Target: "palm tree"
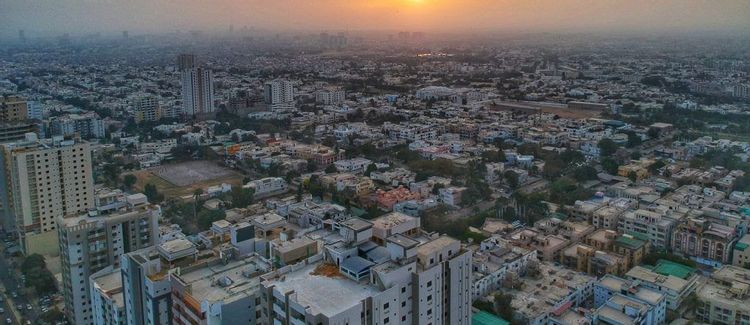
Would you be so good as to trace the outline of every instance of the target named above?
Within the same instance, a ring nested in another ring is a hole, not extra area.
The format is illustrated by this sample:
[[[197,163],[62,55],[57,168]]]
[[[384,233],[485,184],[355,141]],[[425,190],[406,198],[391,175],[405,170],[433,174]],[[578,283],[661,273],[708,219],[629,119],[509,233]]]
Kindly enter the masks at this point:
[[[200,188],[196,189],[195,189],[193,193],[194,201],[194,218],[198,217],[197,216],[197,208],[198,198],[203,194],[203,190]]]

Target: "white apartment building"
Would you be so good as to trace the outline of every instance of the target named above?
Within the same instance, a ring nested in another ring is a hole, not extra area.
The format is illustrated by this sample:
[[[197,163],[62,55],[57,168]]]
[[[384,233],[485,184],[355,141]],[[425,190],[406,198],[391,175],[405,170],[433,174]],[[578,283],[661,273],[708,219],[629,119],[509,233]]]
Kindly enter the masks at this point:
[[[671,241],[671,235],[676,223],[674,219],[668,217],[660,213],[642,209],[626,212],[620,216],[618,223],[618,231],[622,233],[635,233],[646,236],[651,243],[654,249],[665,249],[669,248]]]
[[[360,174],[364,173],[368,166],[373,163],[371,160],[364,158],[354,158],[352,159],[335,161],[334,164],[338,172],[347,172],[351,173]]]
[[[92,274],[110,266],[119,268],[121,255],[152,245],[158,241],[159,230],[158,221],[161,211],[159,207],[150,205],[143,194],[136,194],[127,197],[128,207],[106,215],[97,215],[94,211],[75,217],[57,218],[60,250],[60,259],[62,266],[62,291],[67,316],[75,324],[95,324],[95,319],[89,281]]]
[[[92,310],[93,316],[93,324],[98,325],[118,325],[125,324],[125,308],[123,298],[120,269],[109,266],[91,275],[89,280]]]
[[[294,83],[290,81],[284,80],[275,80],[264,83],[264,97],[265,103],[271,105],[286,104],[290,104],[294,102]]]
[[[265,178],[251,181],[244,185],[243,188],[250,189],[254,189],[254,195],[256,198],[275,194],[284,192],[287,190],[288,186],[286,182],[283,178],[279,177],[269,177]]]
[[[78,142],[57,137],[50,140],[37,140],[35,134],[27,134],[27,140],[1,145],[0,150],[0,182],[0,198],[5,229],[14,229],[18,234],[22,251],[27,255],[36,253],[54,255],[58,253],[56,219],[84,212],[94,207],[94,182],[92,174],[90,144],[86,142]]]
[[[446,237],[410,237],[400,234],[389,237],[385,246],[378,246],[367,240],[368,235],[358,233],[373,232],[369,227],[356,227],[351,229],[359,234],[343,238],[353,238],[326,247],[327,253],[316,255],[300,263],[283,268],[262,276],[262,308],[263,323],[272,324],[446,324],[470,325],[471,310],[471,253],[462,249],[459,241]],[[360,249],[368,250],[367,258],[356,255]],[[342,275],[336,277],[329,272]]]
[[[212,70],[198,67],[184,70],[181,73],[182,98],[183,114],[190,116],[198,114],[214,112],[214,92],[213,75]]]
[[[323,90],[316,92],[316,102],[320,104],[327,105],[333,105],[342,103],[345,99],[345,91],[338,89],[326,89],[328,90]]]

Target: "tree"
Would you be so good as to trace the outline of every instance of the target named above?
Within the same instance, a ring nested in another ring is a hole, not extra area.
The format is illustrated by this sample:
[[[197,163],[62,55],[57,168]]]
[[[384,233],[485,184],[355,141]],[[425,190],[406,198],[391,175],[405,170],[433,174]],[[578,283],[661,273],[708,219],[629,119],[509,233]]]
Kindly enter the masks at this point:
[[[250,188],[246,189],[238,186],[232,188],[231,194],[232,202],[232,206],[236,208],[244,208],[253,203],[254,190]]]
[[[612,140],[608,138],[604,138],[598,142],[598,146],[600,150],[600,156],[603,157],[609,157],[613,155],[617,150],[618,149],[618,145]]]
[[[509,170],[504,173],[504,177],[509,186],[513,189],[514,189],[518,188],[519,184],[519,178],[518,174],[513,171]]]
[[[38,294],[45,294],[57,292],[56,281],[54,276],[46,267],[44,257],[38,254],[32,254],[25,258],[21,266],[21,271],[26,277],[26,287],[34,287]]]
[[[580,182],[589,180],[593,180],[597,179],[597,172],[595,168],[589,165],[585,165],[577,168],[573,171],[573,178]]]
[[[162,201],[164,197],[160,192],[159,194],[157,187],[150,183],[145,185],[144,189],[144,193],[147,197],[149,201],[150,202],[154,203],[158,203]]]
[[[326,174],[335,173],[337,170],[336,166],[334,164],[330,164],[325,168],[325,172]]]
[[[198,188],[193,191],[194,204],[194,217],[197,217],[197,211],[198,199],[202,196],[203,192],[203,189],[199,188]]]
[[[137,178],[132,174],[128,174],[123,177],[123,184],[126,189],[131,189],[133,185],[137,182]]]
[[[377,171],[377,167],[375,163],[370,163],[364,173],[365,176],[370,177],[370,176],[373,171]]]
[[[619,164],[613,159],[609,158],[606,158],[601,161],[602,168],[609,174],[616,175],[617,173],[619,168]]]
[[[638,179],[638,176],[636,172],[631,170],[632,171],[629,171],[627,176],[631,181],[635,183]]]

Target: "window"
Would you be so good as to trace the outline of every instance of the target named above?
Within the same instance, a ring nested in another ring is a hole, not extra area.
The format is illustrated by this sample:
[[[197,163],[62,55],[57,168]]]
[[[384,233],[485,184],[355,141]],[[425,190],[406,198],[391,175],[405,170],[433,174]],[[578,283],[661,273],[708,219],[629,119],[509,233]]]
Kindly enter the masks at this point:
[[[427,283],[427,287],[431,287],[432,285],[432,281],[428,281]]]
[[[383,323],[386,324],[390,323],[389,322],[389,317],[387,317],[385,318]]]
[[[406,287],[402,287],[401,289],[401,293],[405,293],[406,291]]]
[[[389,303],[386,303],[383,305],[383,309],[388,309],[389,307]]]

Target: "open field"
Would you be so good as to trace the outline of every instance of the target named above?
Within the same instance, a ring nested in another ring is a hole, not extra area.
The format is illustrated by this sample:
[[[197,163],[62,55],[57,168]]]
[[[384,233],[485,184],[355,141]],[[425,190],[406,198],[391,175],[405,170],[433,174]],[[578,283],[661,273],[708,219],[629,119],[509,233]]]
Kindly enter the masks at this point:
[[[232,170],[218,165],[209,161],[193,161],[180,163],[164,165],[146,169],[133,173],[137,180],[135,188],[142,191],[146,184],[152,184],[156,186],[159,192],[164,194],[168,198],[172,198],[192,195],[195,189],[199,188],[204,189],[209,186],[218,185],[222,183],[227,183],[233,186],[241,186],[243,176]]]

